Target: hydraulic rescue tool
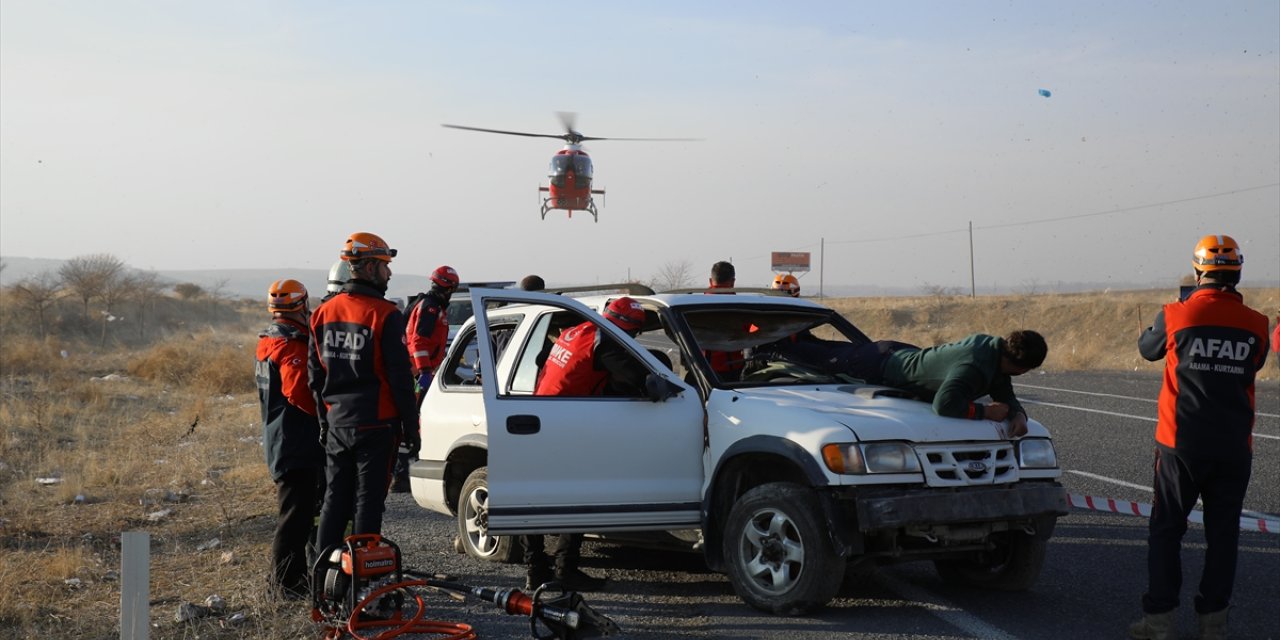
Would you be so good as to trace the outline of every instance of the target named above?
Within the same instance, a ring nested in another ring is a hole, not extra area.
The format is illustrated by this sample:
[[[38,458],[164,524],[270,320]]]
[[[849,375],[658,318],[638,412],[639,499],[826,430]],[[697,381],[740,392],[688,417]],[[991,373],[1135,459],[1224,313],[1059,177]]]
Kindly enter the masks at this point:
[[[466,640],[479,637],[468,624],[426,619],[422,591],[428,589],[443,592],[459,600],[469,596],[492,604],[508,614],[529,616],[531,636],[538,640],[569,640],[611,636],[621,631],[612,620],[591,608],[577,592],[559,590],[554,583],[543,585],[531,595],[515,588],[475,587],[403,569],[399,546],[377,534],[350,535],[341,545],[325,550],[316,561],[311,574],[312,602],[312,619],[325,625],[324,639],[385,640],[406,634],[436,634],[446,639]]]

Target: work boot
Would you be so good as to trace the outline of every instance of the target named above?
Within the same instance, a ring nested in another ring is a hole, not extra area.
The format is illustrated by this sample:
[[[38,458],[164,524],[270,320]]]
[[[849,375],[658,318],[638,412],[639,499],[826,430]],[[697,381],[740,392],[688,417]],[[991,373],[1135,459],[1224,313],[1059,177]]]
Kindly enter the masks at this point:
[[[1175,616],[1176,610],[1156,614],[1145,613],[1142,619],[1132,624],[1129,628],[1129,637],[1136,640],[1174,640],[1176,636],[1174,629]]]
[[[1227,632],[1227,618],[1229,608],[1225,608],[1219,611],[1210,613],[1202,613],[1198,615],[1199,625],[1200,640],[1224,640],[1228,637]]]
[[[527,593],[531,593],[544,584],[553,581],[555,577],[550,567],[546,565],[540,565],[536,564],[530,566],[528,570],[524,589]]]
[[[607,578],[595,578],[575,568],[556,568],[555,578],[565,589],[570,591],[589,592],[602,590],[607,582]]]

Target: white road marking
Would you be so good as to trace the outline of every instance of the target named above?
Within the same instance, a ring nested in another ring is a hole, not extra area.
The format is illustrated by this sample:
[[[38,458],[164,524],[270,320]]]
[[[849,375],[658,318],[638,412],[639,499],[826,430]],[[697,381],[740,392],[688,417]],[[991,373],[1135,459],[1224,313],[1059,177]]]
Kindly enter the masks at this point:
[[[1152,487],[1092,473],[1076,470],[1064,470],[1068,473],[1086,477],[1097,480],[1153,493]],[[1241,514],[1256,518],[1277,519],[1276,515],[1244,509]],[[1198,499],[1196,505],[1202,507],[1202,501]]]
[[[1069,405],[1022,399],[1019,401],[1025,405],[1036,405],[1075,410],[1085,412],[1096,413],[1118,417],[1135,419],[1151,422],[1157,422],[1156,418],[1147,416],[1143,416],[1113,412]],[[1255,431],[1253,435],[1255,438],[1259,438],[1275,440],[1280,440],[1280,436],[1258,433]]]
[[[1065,470],[1069,473],[1119,485],[1150,492],[1154,491],[1151,487],[1104,476],[1087,472],[1075,470]]]
[[[1138,397],[1096,392],[1083,391],[1070,389],[1032,385],[1020,383],[1013,383],[1013,386],[1035,389],[1061,392],[1102,397],[1108,397],[1142,402],[1157,403],[1158,399],[1143,397]],[[1254,412],[1258,416],[1265,417],[1280,418],[1280,414],[1276,414],[1263,412]]]
[[[924,589],[915,586],[886,572],[879,575],[885,585],[905,599],[924,604],[927,610],[944,621],[964,631],[973,637],[991,640],[1017,640],[1016,636],[1008,633],[966,612],[957,606]]]

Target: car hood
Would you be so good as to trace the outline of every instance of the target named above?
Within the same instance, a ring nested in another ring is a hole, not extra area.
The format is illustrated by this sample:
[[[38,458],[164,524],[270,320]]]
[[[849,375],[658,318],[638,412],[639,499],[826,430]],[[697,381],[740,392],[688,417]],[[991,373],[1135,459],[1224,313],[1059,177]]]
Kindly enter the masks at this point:
[[[773,429],[789,429],[834,421],[849,428],[858,441],[900,440],[917,443],[961,441],[990,441],[1004,438],[1004,423],[987,420],[972,420],[937,416],[929,403],[900,396],[897,390],[866,385],[821,385],[762,388],[740,388],[729,392],[736,395],[732,412],[741,422],[770,421]],[[1028,420],[1028,437],[1048,437],[1048,431],[1036,420]]]

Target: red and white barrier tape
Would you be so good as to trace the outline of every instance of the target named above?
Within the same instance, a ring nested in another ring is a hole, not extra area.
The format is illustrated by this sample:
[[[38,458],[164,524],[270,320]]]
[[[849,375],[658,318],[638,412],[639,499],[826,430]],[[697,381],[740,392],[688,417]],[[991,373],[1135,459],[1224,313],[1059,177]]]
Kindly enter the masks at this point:
[[[1151,512],[1151,505],[1147,503],[1132,502],[1105,497],[1088,496],[1077,494],[1068,494],[1068,502],[1070,506],[1082,509],[1145,517],[1149,517]],[[1280,534],[1280,521],[1271,519],[1242,516],[1240,520],[1240,530],[1277,534]],[[1187,521],[1203,525],[1203,511],[1197,510],[1192,510]]]

